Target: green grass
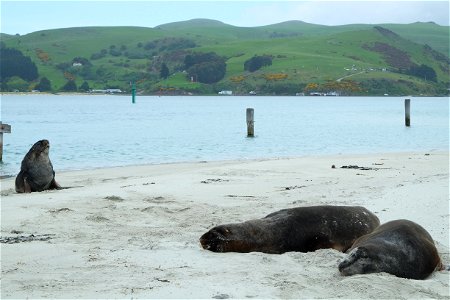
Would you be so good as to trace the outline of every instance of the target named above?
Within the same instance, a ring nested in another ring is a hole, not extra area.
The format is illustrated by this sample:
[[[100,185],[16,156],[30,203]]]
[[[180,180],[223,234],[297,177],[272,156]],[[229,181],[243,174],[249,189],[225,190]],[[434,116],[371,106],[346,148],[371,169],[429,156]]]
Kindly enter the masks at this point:
[[[91,55],[105,49],[126,47],[126,51],[145,52],[138,44],[168,37],[180,37],[194,40],[198,46],[190,50],[202,52],[212,51],[227,58],[227,74],[218,85],[229,85],[231,77],[244,75],[248,84],[265,84],[260,75],[272,73],[284,73],[288,75],[286,82],[295,82],[302,84],[335,80],[353,72],[344,70],[355,66],[358,70],[372,68],[380,69],[388,66],[381,54],[364,49],[363,46],[377,42],[386,43],[408,53],[413,63],[430,65],[437,73],[439,81],[449,82],[448,74],[442,70],[441,63],[424,53],[422,44],[428,44],[448,57],[449,27],[426,23],[417,23],[405,25],[389,24],[379,25],[398,33],[400,38],[390,38],[382,35],[370,25],[323,26],[294,21],[267,26],[248,28],[237,27],[210,20],[194,20],[163,25],[156,28],[128,27],[86,27],[40,31],[22,36],[1,35],[2,41],[9,47],[17,48],[34,61],[39,69],[40,75],[50,79],[55,90],[66,84],[66,79],[56,65],[71,62],[74,57],[83,57],[89,59],[93,65],[91,72],[105,74],[94,80],[87,80],[91,88],[103,88],[107,86],[117,86],[126,90],[130,88],[126,79],[130,76],[146,77],[140,85],[149,89],[153,86],[168,86],[182,89],[197,90],[201,88],[200,84],[190,82],[182,72],[174,72],[177,62],[173,61],[167,62],[173,74],[166,80],[159,80],[157,70],[149,71],[156,59],[148,51],[149,59],[129,59],[123,55],[116,57],[109,55],[97,60],[90,60]],[[273,64],[253,74],[244,71],[243,66],[245,61],[253,56],[264,54],[274,55]],[[360,76],[352,76],[352,80],[359,80],[381,76],[388,76],[418,84],[420,80],[394,73],[387,74],[370,72]],[[49,61],[43,62],[38,58],[36,48],[48,53]],[[84,79],[77,75],[77,84],[81,85]],[[156,52],[160,60],[166,52]],[[285,34],[284,38],[270,38],[275,34],[279,36]]]
[[[383,26],[395,32],[405,38],[420,44],[428,44],[434,49],[450,57],[449,30],[449,26],[440,26],[433,23],[418,23],[406,25],[395,24],[391,24]]]
[[[183,89],[191,90],[195,90],[201,87],[202,84],[197,82],[192,82],[188,79],[186,74],[184,73],[179,72],[174,74],[173,74],[166,79],[164,80],[159,81],[158,84],[162,87],[175,87]]]

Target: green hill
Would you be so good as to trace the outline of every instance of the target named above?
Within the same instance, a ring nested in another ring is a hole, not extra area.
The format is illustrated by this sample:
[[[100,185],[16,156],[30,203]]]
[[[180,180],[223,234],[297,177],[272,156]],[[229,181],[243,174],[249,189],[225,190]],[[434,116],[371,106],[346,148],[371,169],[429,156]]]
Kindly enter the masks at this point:
[[[42,77],[50,79],[52,91],[58,92],[69,80],[74,80],[79,88],[84,82],[91,89],[119,88],[126,92],[130,91],[130,81],[136,82],[138,91],[148,94],[155,93],[177,93],[214,94],[221,90],[231,90],[239,94],[248,94],[251,90],[261,94],[291,94],[315,91],[328,92],[337,91],[343,94],[375,95],[380,94],[402,95],[406,94],[443,95],[448,93],[449,81],[449,27],[428,23],[398,24],[329,26],[310,24],[299,21],[291,21],[262,27],[238,27],[207,19],[196,19],[188,21],[165,24],[153,28],[131,27],[83,27],[40,31],[21,36],[1,35],[2,46],[19,50],[36,64],[40,78],[32,82],[24,82],[19,78],[2,78],[2,90],[33,89]],[[186,72],[184,62],[186,56],[194,52],[213,52],[224,58],[226,69],[225,77],[212,85],[190,81],[196,77]],[[244,70],[244,63],[253,57],[263,55],[272,57],[272,63],[254,72]],[[159,71],[163,63],[169,67],[170,77],[161,80]]]

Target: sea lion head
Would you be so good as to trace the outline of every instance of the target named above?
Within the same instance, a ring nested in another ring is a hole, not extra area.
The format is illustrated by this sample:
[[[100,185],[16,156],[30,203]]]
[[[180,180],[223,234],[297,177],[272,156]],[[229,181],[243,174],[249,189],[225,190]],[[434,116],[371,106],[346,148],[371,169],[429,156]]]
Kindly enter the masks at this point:
[[[378,272],[378,259],[376,255],[373,255],[373,251],[366,247],[356,247],[349,252],[347,257],[339,264],[338,268],[341,274],[345,276],[349,276],[351,275]]]
[[[50,144],[48,140],[44,139],[35,143],[30,150],[30,152],[34,153],[37,156],[39,156],[43,154],[48,156],[49,152]]]
[[[209,250],[215,252],[228,252],[232,251],[237,252],[250,252],[254,250],[254,242],[246,227],[234,224],[230,224],[226,225],[220,225],[213,228],[204,234],[200,238],[200,242],[202,246],[205,250]]]
[[[224,226],[216,226],[204,234],[200,238],[200,242],[203,248],[215,252],[226,252],[228,242],[229,242],[228,236],[232,233],[230,230]]]

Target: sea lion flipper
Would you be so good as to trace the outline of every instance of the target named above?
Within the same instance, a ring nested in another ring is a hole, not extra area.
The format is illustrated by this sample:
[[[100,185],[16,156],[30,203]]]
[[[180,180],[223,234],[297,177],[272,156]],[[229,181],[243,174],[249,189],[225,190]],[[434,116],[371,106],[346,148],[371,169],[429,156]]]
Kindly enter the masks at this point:
[[[24,193],[30,193],[32,192],[31,187],[28,182],[26,176],[23,181],[24,183]]]
[[[437,271],[450,271],[450,263],[449,265],[445,265],[442,261],[441,259],[435,269]]]
[[[20,171],[16,178],[15,183],[15,189],[17,193],[29,193],[31,192],[31,188],[27,182],[26,183],[26,178],[23,171]]]
[[[58,190],[63,189],[55,180],[54,178],[50,184],[49,189],[56,189]]]
[[[24,187],[23,176],[22,171],[20,171],[15,180],[15,189],[17,193],[23,193],[24,191]]]

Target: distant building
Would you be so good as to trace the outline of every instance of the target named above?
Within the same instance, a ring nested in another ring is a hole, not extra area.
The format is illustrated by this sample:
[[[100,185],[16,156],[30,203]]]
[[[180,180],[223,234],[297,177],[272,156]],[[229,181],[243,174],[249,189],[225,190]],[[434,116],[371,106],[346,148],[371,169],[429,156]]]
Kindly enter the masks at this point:
[[[89,91],[92,93],[103,93],[107,94],[107,93],[111,94],[118,93],[122,93],[121,89],[93,89]]]
[[[122,93],[121,89],[106,89],[106,93],[112,93],[110,94],[117,93]]]
[[[93,89],[89,92],[96,93],[106,93],[106,90],[102,89]]]
[[[232,91],[227,90],[223,90],[217,93],[220,95],[232,95]]]

